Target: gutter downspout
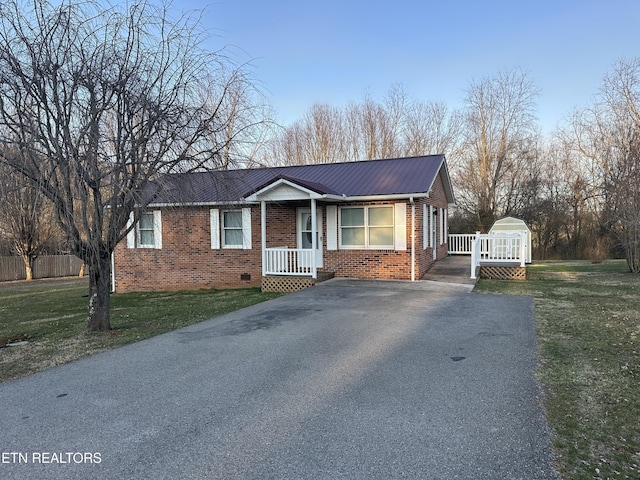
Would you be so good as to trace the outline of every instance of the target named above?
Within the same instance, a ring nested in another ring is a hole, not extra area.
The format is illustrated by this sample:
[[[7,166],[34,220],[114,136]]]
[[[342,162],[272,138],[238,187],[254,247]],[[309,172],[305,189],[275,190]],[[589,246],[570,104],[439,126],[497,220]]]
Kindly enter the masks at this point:
[[[116,289],[115,268],[115,252],[112,252],[111,255],[111,293],[115,293]]]
[[[411,206],[411,282],[415,281],[415,202],[413,196],[409,198]]]
[[[266,239],[266,202],[262,199],[260,203],[261,209],[261,249],[262,277],[266,277],[267,265]]]

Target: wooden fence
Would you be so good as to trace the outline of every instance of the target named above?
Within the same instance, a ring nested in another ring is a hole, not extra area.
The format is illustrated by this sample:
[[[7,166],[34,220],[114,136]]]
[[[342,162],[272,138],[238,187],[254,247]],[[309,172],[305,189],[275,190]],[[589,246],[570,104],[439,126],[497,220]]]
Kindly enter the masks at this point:
[[[55,277],[78,276],[82,265],[82,260],[72,255],[50,255],[39,257],[35,260],[33,278],[48,278]],[[7,281],[24,280],[26,277],[26,271],[24,263],[20,257],[14,256],[2,256],[0,259],[0,281]]]

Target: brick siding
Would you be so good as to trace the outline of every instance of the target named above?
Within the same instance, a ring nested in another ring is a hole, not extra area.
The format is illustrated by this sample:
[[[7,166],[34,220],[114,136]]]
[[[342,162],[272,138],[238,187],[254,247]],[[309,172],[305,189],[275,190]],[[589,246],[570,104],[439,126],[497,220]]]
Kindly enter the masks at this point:
[[[252,250],[219,248],[211,250],[210,211],[208,207],[162,208],[162,249],[142,248],[127,248],[126,241],[122,241],[117,247],[115,253],[116,292],[184,289],[256,287],[261,284],[261,247],[260,206],[251,205],[251,226]],[[326,204],[319,203],[323,213],[323,253],[324,269],[335,272],[335,276],[374,279],[411,280],[411,206],[408,201],[402,201],[406,203],[407,247],[405,251],[358,249],[327,250],[327,229]],[[297,247],[296,217],[297,207],[308,207],[308,202],[300,203],[267,204],[267,247]],[[436,208],[447,208],[447,202],[442,182],[438,175],[429,199],[415,199],[415,278],[420,279],[433,264],[433,248],[423,249],[423,204],[432,205]],[[437,259],[447,256],[446,232],[444,242],[441,246],[439,222],[436,231]],[[370,202],[353,205],[371,205],[391,204],[395,202]],[[241,279],[245,275],[250,275],[250,280]]]
[[[211,250],[210,209],[205,207],[162,208],[162,249],[142,248],[127,248],[126,241],[120,242],[115,251],[115,275],[117,292],[134,291],[198,289],[201,288],[235,288],[251,286],[255,287],[260,286],[261,276],[260,220],[260,208],[252,207],[252,250],[221,248]],[[250,274],[251,280],[241,280],[243,274]]]

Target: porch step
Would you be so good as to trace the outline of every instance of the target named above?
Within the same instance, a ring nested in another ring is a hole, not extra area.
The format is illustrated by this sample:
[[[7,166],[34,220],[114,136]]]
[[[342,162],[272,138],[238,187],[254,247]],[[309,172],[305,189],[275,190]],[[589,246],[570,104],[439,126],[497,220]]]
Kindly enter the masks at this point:
[[[316,283],[319,283],[330,279],[335,277],[335,272],[331,271],[319,270],[317,272],[317,278],[318,276]]]
[[[317,271],[317,279],[305,276],[277,276],[275,275],[262,277],[262,286],[261,288],[263,292],[278,292],[289,293],[305,289],[323,281],[329,280],[335,276],[335,272],[325,271]]]

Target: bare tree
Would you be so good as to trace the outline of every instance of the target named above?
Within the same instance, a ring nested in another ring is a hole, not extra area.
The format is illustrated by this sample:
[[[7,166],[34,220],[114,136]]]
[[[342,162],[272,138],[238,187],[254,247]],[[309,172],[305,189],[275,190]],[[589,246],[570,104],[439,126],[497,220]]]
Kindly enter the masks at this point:
[[[361,147],[357,149],[364,155],[364,159],[390,158],[403,155],[401,136],[403,132],[403,124],[405,109],[407,102],[406,95],[400,86],[396,86],[391,89],[383,103],[375,101],[369,94],[365,95],[363,102],[350,110],[351,115],[355,115],[355,123],[358,129],[358,135],[351,140],[361,142]]]
[[[428,102],[416,101],[408,105],[405,113],[404,154],[414,156],[436,153],[446,153],[452,160],[451,167],[461,155],[461,146],[463,119],[461,112],[449,109],[444,102]]]
[[[339,109],[326,104],[316,104],[312,105],[302,118],[280,132],[272,142],[271,149],[271,154],[273,158],[272,164],[296,165],[324,163],[331,163],[347,159],[346,147],[347,141],[343,126],[343,114]]]
[[[623,247],[629,270],[634,273],[640,273],[640,137],[640,129],[635,127],[633,132],[626,141],[625,151],[619,152],[619,156],[608,173],[605,184],[605,205],[604,218],[611,227],[611,231]]]
[[[109,329],[110,257],[116,245],[134,225],[128,222],[132,211],[136,222],[147,204],[162,187],[160,174],[211,165],[213,159],[224,165],[225,148],[230,141],[227,131],[231,120],[223,107],[236,76],[223,52],[210,53],[203,50],[198,14],[186,14],[173,21],[166,6],[158,6],[146,0],[135,0],[124,8],[103,5],[94,1],[50,3],[46,0],[7,0],[0,7],[0,140],[6,148],[0,151],[0,160],[31,181],[53,203],[56,220],[65,233],[70,250],[86,263],[90,281],[88,327],[89,331]],[[203,92],[217,80],[216,97],[203,99]],[[17,157],[3,154],[10,149],[18,153]]]
[[[537,190],[535,196],[520,215],[531,226],[536,257],[542,259],[555,257],[570,258],[583,258],[587,237],[593,234],[595,226],[592,221],[593,213],[597,207],[597,195],[587,171],[562,131],[558,131],[542,149],[529,177],[537,179],[534,184]]]
[[[339,161],[351,161],[439,153],[450,153],[457,156],[461,142],[461,117],[458,111],[449,111],[442,103],[424,103],[412,101],[400,85],[394,85],[381,102],[374,100],[368,93],[360,103],[353,102],[341,108],[323,104],[313,104],[303,118],[284,128],[272,139],[269,154],[273,164],[296,164],[329,163]]]
[[[343,147],[345,140],[342,129],[342,122],[341,113],[337,108],[324,104],[314,104],[311,108],[305,115],[302,121],[304,130],[306,153],[302,158],[306,158],[305,163],[330,163],[338,161],[343,157]]]
[[[211,160],[209,167],[216,169],[228,169],[257,166],[261,163],[259,157],[267,142],[268,138],[277,127],[273,117],[272,107],[266,100],[262,92],[255,88],[255,81],[247,71],[222,65],[215,77],[211,77],[202,86],[202,103],[217,111],[220,117],[225,119],[220,128],[211,130],[209,141],[214,145],[221,145],[222,149]]]
[[[576,113],[573,118],[572,123],[575,144],[577,149],[590,163],[590,176],[597,181],[601,199],[602,225],[614,235],[624,250],[630,272],[640,273],[640,186],[640,58],[618,62],[610,73],[605,76],[599,97],[592,107]]]
[[[5,238],[9,241],[12,251],[24,261],[27,282],[32,280],[35,260],[45,251],[55,234],[51,206],[36,186],[30,184],[4,165],[0,164],[0,201],[3,205],[0,215],[0,230]]]
[[[539,91],[520,69],[500,73],[494,77],[471,83],[466,95],[465,130],[465,153],[455,172],[459,192],[458,197],[461,208],[475,215],[480,230],[487,230],[498,215],[507,213],[511,207],[510,202],[523,180],[522,175],[528,171],[530,162],[536,156],[537,134],[533,103]]]

